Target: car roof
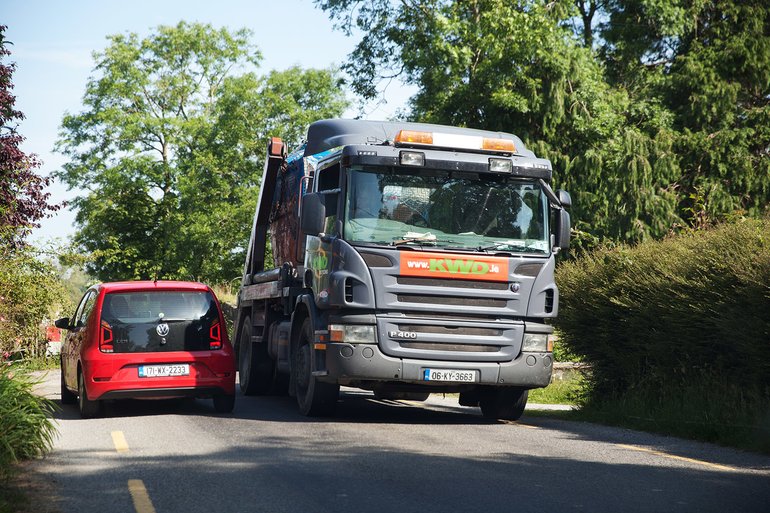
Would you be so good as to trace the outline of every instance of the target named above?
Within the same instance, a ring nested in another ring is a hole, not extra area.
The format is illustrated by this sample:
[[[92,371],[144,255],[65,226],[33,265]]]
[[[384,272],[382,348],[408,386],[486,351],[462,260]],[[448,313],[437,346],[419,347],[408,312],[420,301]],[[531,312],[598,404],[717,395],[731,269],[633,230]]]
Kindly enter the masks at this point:
[[[161,280],[153,281],[130,281],[102,283],[98,286],[104,293],[117,292],[142,291],[167,290],[202,291],[208,291],[209,287],[203,283],[186,281]]]

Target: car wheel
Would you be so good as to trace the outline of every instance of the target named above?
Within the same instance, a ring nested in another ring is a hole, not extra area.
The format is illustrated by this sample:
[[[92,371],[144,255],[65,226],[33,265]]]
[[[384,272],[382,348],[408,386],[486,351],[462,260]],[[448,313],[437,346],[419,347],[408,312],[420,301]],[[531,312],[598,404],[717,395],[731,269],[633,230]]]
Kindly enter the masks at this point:
[[[339,395],[339,385],[319,381],[312,373],[311,359],[313,355],[311,347],[312,341],[312,333],[311,320],[305,319],[300,332],[297,345],[292,357],[292,371],[295,375],[296,387],[296,396],[300,411],[305,416],[327,416],[334,413]]]
[[[528,390],[517,387],[501,387],[486,389],[481,395],[479,402],[483,416],[490,419],[513,420],[518,420],[523,413],[527,402],[528,394]]]
[[[213,395],[213,401],[216,412],[221,413],[230,413],[233,411],[235,402],[235,395],[225,394]]]
[[[60,369],[60,384],[61,390],[60,394],[61,400],[61,404],[68,405],[75,404],[77,400],[77,395],[70,391],[66,386],[63,365]]]
[[[101,401],[95,400],[89,400],[83,375],[81,371],[78,375],[78,404],[80,413],[82,418],[93,418],[99,416],[101,412],[102,405]]]

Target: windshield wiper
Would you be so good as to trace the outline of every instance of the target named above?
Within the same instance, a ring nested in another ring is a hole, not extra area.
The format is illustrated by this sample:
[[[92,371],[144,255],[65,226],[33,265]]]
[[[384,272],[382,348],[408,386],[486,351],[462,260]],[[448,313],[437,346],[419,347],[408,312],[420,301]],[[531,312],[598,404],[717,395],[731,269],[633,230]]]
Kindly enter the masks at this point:
[[[542,249],[534,246],[530,246],[515,244],[510,243],[512,242],[499,241],[487,246],[480,246],[476,248],[479,251],[484,251],[497,250],[517,252],[543,252]],[[504,248],[511,248],[509,249],[502,249]]]

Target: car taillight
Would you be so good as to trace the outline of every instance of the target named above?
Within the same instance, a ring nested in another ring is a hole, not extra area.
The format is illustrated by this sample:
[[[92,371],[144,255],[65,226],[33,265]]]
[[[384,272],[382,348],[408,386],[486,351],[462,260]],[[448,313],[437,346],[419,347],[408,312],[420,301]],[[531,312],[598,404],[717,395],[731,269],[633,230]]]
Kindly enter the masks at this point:
[[[222,345],[221,338],[221,331],[220,324],[221,323],[217,322],[210,327],[210,350],[216,350],[221,349]]]
[[[101,352],[110,353],[114,352],[113,347],[113,335],[111,327],[106,321],[102,321],[101,325],[100,348]]]

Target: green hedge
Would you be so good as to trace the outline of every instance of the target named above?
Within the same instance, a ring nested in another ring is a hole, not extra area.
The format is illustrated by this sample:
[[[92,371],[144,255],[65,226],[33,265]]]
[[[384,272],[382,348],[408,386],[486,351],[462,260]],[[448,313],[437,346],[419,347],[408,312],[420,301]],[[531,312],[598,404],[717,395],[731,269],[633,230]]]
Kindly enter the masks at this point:
[[[43,454],[50,449],[56,432],[52,417],[55,407],[53,402],[33,393],[33,382],[27,375],[14,370],[12,366],[0,363],[0,480],[7,479],[13,470],[12,464],[21,460],[32,458]]]
[[[650,397],[676,396],[677,389],[696,391],[712,382],[714,387],[735,389],[735,393],[723,394],[725,401],[747,401],[746,410],[761,408],[755,412],[757,418],[767,413],[770,394],[770,220],[746,220],[629,247],[596,250],[575,261],[561,263],[557,272],[557,282],[560,288],[560,312],[556,324],[567,349],[591,365],[590,385],[586,391],[585,402],[588,406],[628,400],[631,396],[652,408]],[[691,422],[699,422],[703,419],[684,419]]]

